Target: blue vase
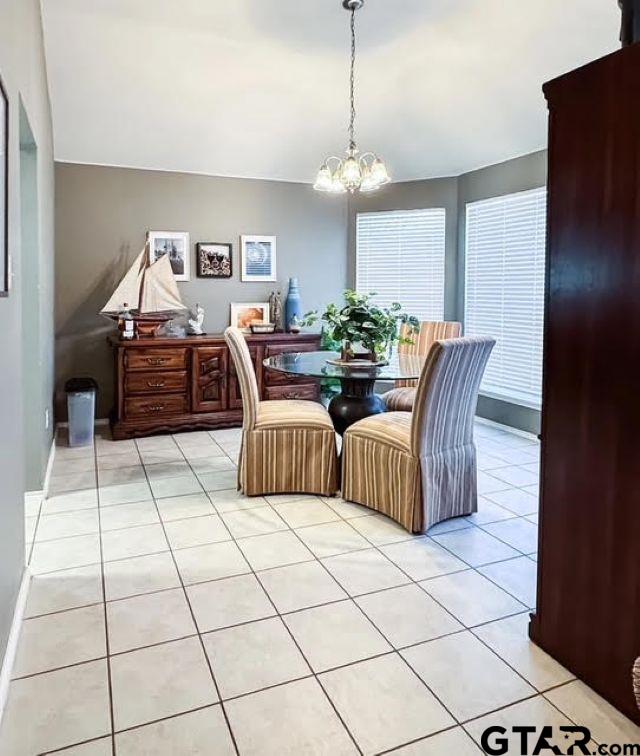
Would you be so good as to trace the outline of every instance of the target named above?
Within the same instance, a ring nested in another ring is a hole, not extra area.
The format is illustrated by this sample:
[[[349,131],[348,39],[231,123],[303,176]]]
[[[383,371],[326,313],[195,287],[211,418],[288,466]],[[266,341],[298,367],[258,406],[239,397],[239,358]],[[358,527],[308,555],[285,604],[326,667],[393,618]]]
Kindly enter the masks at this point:
[[[285,305],[286,330],[290,332],[290,324],[295,315],[299,319],[301,319],[303,314],[299,288],[298,279],[294,277],[289,279],[289,286],[288,293]]]

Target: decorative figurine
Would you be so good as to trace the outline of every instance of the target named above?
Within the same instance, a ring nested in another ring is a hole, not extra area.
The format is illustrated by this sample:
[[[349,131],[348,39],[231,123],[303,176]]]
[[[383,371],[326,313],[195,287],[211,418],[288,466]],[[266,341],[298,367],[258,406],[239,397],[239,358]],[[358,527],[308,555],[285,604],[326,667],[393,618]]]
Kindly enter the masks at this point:
[[[269,300],[271,321],[275,326],[275,332],[281,333],[284,332],[284,313],[281,292],[272,291]]]
[[[203,325],[205,314],[204,308],[200,305],[196,303],[195,314],[191,312],[193,318],[188,320],[189,328],[189,333],[193,335],[204,335]]]

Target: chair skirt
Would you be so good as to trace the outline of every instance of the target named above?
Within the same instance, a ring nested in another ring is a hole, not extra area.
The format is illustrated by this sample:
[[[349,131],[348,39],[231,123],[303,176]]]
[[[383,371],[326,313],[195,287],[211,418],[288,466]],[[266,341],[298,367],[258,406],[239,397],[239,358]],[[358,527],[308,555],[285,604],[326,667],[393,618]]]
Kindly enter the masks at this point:
[[[336,442],[333,430],[318,428],[283,428],[244,431],[239,467],[238,488],[247,496],[300,493],[333,496],[339,488]]]
[[[358,503],[380,512],[395,520],[410,532],[422,532],[423,522],[422,492],[420,462],[417,458],[398,448],[361,436],[347,432],[344,437],[342,481],[342,496],[346,500]]]

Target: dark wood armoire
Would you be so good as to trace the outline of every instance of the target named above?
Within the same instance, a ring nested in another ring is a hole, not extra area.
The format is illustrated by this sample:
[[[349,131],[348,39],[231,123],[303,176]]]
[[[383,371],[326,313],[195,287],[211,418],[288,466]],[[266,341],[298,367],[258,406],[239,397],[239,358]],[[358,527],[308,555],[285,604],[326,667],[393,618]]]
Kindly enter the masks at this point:
[[[530,635],[534,641],[628,716],[640,723],[632,686],[632,664],[640,654],[640,44],[635,44],[548,83],[544,88],[550,111],[548,199],[548,248],[543,403],[540,531],[537,609],[531,620]]]

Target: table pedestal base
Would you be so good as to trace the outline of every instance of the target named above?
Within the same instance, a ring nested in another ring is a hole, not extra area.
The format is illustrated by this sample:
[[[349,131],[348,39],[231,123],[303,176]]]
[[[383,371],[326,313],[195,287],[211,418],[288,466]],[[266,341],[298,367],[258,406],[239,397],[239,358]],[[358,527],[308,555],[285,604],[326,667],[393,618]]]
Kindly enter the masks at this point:
[[[341,392],[332,399],[329,405],[328,410],[333,421],[336,432],[343,435],[347,428],[356,422],[369,416],[386,412],[386,404],[374,391],[376,380],[353,380],[342,378],[341,383]]]

